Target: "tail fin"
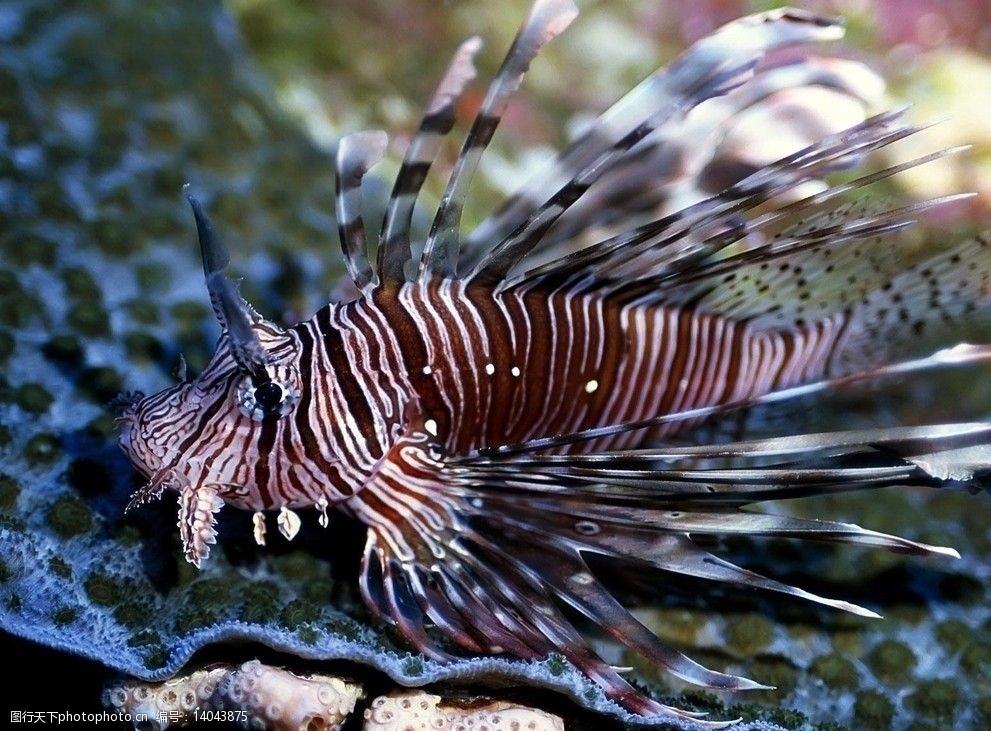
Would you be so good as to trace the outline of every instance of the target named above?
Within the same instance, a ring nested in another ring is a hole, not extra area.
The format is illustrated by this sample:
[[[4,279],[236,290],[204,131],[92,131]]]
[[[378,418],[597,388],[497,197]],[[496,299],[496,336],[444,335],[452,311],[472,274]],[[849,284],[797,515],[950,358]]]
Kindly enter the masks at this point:
[[[881,286],[864,295],[854,307],[834,370],[843,371],[875,362],[887,352],[917,352],[920,344],[931,342],[936,337],[943,339],[957,335],[979,315],[985,315],[991,300],[991,234],[986,233],[939,254],[909,266],[903,271],[887,278]]]
[[[832,228],[820,221],[813,225],[837,231],[810,249],[735,268],[717,278],[718,285],[707,283],[708,292],[696,299],[698,308],[746,320],[756,329],[803,328],[838,316],[840,328],[826,372],[837,374],[873,367],[896,357],[904,357],[930,350],[934,342],[952,342],[991,306],[991,233],[970,239],[934,255],[917,255],[911,264],[911,252],[889,237],[860,238],[865,227],[874,230],[893,222],[896,226],[903,213],[850,217]]]

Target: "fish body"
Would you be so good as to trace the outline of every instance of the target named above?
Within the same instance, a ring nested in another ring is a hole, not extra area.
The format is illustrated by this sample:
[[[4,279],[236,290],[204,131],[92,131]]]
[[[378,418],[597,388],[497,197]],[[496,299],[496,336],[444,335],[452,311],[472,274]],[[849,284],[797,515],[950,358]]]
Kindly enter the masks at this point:
[[[823,375],[842,330],[830,319],[802,328],[757,330],[730,318],[683,307],[638,303],[624,296],[524,289],[497,292],[489,286],[467,287],[457,280],[437,280],[424,284],[408,283],[389,292],[380,287],[349,303],[328,305],[310,318],[262,342],[276,360],[278,381],[300,395],[292,419],[260,418],[244,411],[237,363],[222,357],[207,368],[210,378],[178,386],[158,396],[160,409],[148,402],[145,423],[124,428],[141,430],[141,438],[124,437],[124,444],[144,445],[151,439],[177,445],[186,468],[203,465],[206,473],[184,475],[183,480],[239,488],[221,492],[225,503],[247,510],[277,510],[343,502],[366,486],[414,412],[438,451],[457,456],[555,434],[565,434],[697,408],[742,401]],[[557,452],[588,452],[632,446],[674,430],[661,427],[650,433],[629,432],[559,447]],[[180,417],[171,432],[165,412]]]
[[[623,296],[523,288],[499,292],[488,286],[470,287],[452,279],[422,284],[406,284],[394,295],[378,291],[326,317],[339,324],[343,345],[338,352],[348,358],[332,364],[332,372],[361,373],[368,414],[395,414],[393,424],[378,423],[372,431],[388,433],[401,425],[402,415],[412,408],[431,425],[432,436],[445,453],[463,455],[494,446],[524,442],[537,437],[638,420],[685,409],[744,399],[821,374],[831,345],[828,324],[801,331],[755,331],[728,318],[680,307],[638,303]],[[623,434],[571,446],[584,452],[644,442],[643,434]],[[372,379],[394,383],[394,393]]]
[[[423,246],[414,248],[409,227],[417,195],[453,120],[480,42],[472,38],[459,48],[405,154],[372,259],[361,214],[361,180],[386,150],[383,132],[356,133],[342,139],[337,154],[336,210],[344,258],[357,295],[287,328],[267,320],[244,301],[225,271],[229,257],[197,199],[191,196],[208,291],[223,332],[215,356],[199,377],[131,403],[121,417],[121,446],[148,480],[129,507],[177,491],[180,535],[187,559],[199,567],[216,539],[216,515],[224,505],[254,511],[254,537],[264,545],[271,512],[282,535],[292,540],[313,508],[326,528],[328,508],[337,508],[368,526],[359,584],[367,606],[423,653],[442,661],[458,651],[536,659],[559,652],[596,681],[609,696],[636,713],[697,721],[697,716],[644,696],[598,655],[564,610],[576,612],[631,649],[680,678],[711,688],[741,690],[763,687],[747,679],[710,670],[663,644],[616,601],[587,562],[587,557],[782,593],[870,617],[870,609],[816,595],[736,566],[695,543],[695,536],[776,536],[859,544],[924,555],[955,556],[954,551],[850,525],[746,510],[754,502],[897,485],[985,488],[991,424],[967,423],[788,435],[715,444],[673,440],[704,421],[866,380],[988,360],[991,346],[962,345],[914,356],[920,343],[991,305],[991,246],[985,236],[907,264],[891,241],[920,212],[943,201],[924,201],[887,209],[846,203],[860,189],[949,153],[943,150],[828,185],[823,177],[919,130],[891,111],[821,135],[791,154],[730,174],[723,190],[693,199],[684,180],[675,185],[678,210],[658,213],[659,193],[671,180],[669,147],[689,109],[720,98],[730,109],[773,94],[777,86],[827,81],[833,95],[844,84],[823,64],[753,75],[767,50],[838,37],[836,22],[788,8],[741,19],[704,39],[622,99],[470,235],[461,236],[460,221],[470,179],[508,101],[538,49],[565,28],[576,12],[568,0],[537,0],[482,102]],[[718,176],[709,164],[703,177],[710,185]]]

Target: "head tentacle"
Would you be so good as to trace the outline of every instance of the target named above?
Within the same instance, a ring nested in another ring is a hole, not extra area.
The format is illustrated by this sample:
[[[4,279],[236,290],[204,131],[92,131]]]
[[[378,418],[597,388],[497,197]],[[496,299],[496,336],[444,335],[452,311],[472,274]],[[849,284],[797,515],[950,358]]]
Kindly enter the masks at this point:
[[[195,218],[205,277],[213,308],[223,331],[226,336],[233,356],[239,367],[254,379],[263,382],[269,380],[265,368],[273,359],[264,347],[254,327],[262,318],[240,295],[234,282],[224,272],[229,263],[229,253],[215,233],[212,225],[198,200],[191,194],[186,186],[185,193]]]

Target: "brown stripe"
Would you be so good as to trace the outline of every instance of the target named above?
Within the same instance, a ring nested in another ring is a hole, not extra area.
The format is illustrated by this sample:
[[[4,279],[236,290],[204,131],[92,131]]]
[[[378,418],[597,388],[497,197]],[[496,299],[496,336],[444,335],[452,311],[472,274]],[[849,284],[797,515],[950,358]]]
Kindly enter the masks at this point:
[[[317,313],[315,320],[322,337],[329,361],[330,372],[327,378],[333,378],[340,389],[349,410],[359,428],[361,435],[371,456],[377,459],[383,454],[375,427],[374,415],[365,394],[363,386],[354,372],[348,359],[340,327],[333,320],[331,307],[326,307]],[[351,308],[357,306],[354,302],[344,306]]]
[[[439,430],[444,434],[450,430],[451,418],[434,378],[423,373],[423,368],[429,365],[426,346],[423,340],[424,335],[417,326],[416,321],[399,301],[394,290],[377,288],[372,294],[372,303],[386,319],[395,336],[407,375],[412,384],[415,395],[419,400],[421,409],[437,421]]]

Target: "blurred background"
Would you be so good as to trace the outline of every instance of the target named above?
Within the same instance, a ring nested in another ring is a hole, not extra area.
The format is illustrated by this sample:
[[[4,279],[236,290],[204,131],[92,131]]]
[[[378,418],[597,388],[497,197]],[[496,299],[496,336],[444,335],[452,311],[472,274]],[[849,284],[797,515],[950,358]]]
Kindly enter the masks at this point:
[[[480,56],[481,79],[494,72],[529,4],[520,0],[486,3],[465,1],[363,2],[287,2],[283,0],[229,0],[228,4],[249,47],[275,85],[278,104],[298,120],[315,142],[330,149],[340,134],[362,128],[379,127],[393,132],[393,156],[401,154],[408,133],[415,129],[423,103],[459,40],[481,33],[486,44]],[[978,192],[978,198],[944,213],[955,226],[975,228],[991,207],[991,4],[987,0],[823,0],[790,4],[847,21],[845,40],[812,49],[818,55],[833,55],[865,63],[889,84],[885,94],[873,100],[879,109],[909,104],[913,121],[941,123],[903,146],[901,155],[966,144],[973,146],[969,153],[901,176],[898,182],[911,195],[932,196],[963,191]],[[534,64],[495,140],[495,152],[484,161],[483,182],[503,193],[513,188],[527,169],[550,148],[558,148],[589,119],[691,43],[738,16],[787,4],[779,2],[636,0],[629,2],[580,2],[582,14],[562,38],[549,45]],[[466,119],[485,91],[479,82],[461,105]],[[474,213],[492,202],[476,195]],[[437,194],[444,181],[435,179],[430,190]]]

